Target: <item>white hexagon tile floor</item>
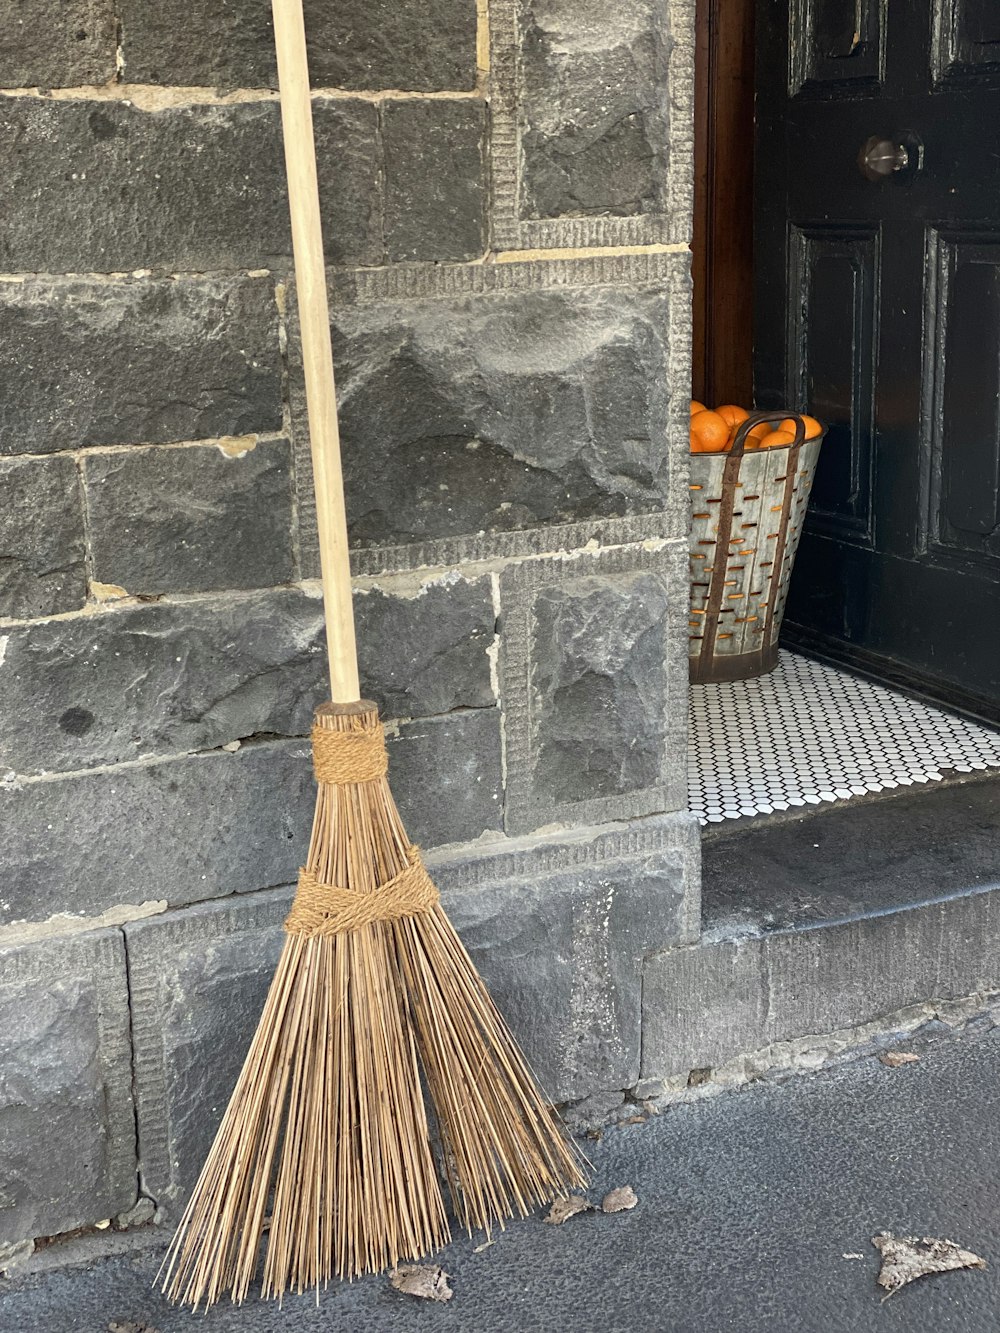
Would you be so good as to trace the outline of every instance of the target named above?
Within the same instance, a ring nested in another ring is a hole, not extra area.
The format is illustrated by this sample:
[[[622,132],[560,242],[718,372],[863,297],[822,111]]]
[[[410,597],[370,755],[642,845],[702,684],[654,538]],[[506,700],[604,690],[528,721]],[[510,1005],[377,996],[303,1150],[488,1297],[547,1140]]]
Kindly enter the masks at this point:
[[[839,800],[894,788],[941,780],[947,772],[967,773],[1000,766],[1000,734],[866,680],[790,652],[781,651],[778,667],[770,675],[746,681],[690,687],[689,808],[704,824]]]

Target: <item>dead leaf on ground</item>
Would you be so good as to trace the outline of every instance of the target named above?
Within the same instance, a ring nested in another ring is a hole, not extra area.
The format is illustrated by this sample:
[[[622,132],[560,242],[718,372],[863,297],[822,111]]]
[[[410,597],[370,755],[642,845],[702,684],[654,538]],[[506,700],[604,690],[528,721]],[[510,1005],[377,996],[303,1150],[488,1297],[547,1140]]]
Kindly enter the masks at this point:
[[[914,1053],[902,1051],[884,1051],[879,1054],[878,1059],[885,1065],[891,1068],[896,1068],[919,1061],[920,1057]]]
[[[882,1264],[877,1280],[878,1284],[887,1290],[887,1298],[909,1282],[926,1275],[967,1268],[986,1268],[986,1262],[980,1256],[961,1248],[951,1240],[928,1237],[895,1237],[888,1233],[880,1233],[872,1238],[872,1243],[882,1255]]]
[[[560,1225],[564,1223],[570,1218],[580,1213],[592,1210],[593,1206],[587,1199],[579,1195],[572,1195],[568,1197],[555,1200],[542,1220],[552,1225]]]
[[[441,1302],[450,1300],[454,1294],[448,1283],[448,1274],[438,1266],[401,1265],[389,1274],[389,1281],[394,1289],[404,1294],[423,1299]]]
[[[478,1254],[483,1252],[494,1245],[496,1241],[492,1239],[484,1242],[474,1247],[473,1253]]]
[[[159,1333],[156,1328],[142,1321],[124,1320],[122,1321],[112,1321],[108,1326],[108,1333]]]
[[[634,1209],[638,1203],[638,1199],[633,1189],[629,1184],[612,1190],[604,1198],[601,1205],[601,1210],[606,1214],[622,1212]]]

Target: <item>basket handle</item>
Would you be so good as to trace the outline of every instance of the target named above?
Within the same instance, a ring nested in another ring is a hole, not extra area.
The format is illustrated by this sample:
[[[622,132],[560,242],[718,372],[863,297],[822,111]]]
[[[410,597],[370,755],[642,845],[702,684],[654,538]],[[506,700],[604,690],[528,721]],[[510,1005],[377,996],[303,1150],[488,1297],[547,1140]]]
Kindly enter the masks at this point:
[[[741,456],[745,451],[745,443],[750,431],[763,422],[771,422],[778,423],[791,419],[795,421],[795,435],[792,447],[799,448],[805,440],[805,424],[802,415],[787,411],[757,411],[751,413],[738,427],[733,443],[728,453],[732,456]]]

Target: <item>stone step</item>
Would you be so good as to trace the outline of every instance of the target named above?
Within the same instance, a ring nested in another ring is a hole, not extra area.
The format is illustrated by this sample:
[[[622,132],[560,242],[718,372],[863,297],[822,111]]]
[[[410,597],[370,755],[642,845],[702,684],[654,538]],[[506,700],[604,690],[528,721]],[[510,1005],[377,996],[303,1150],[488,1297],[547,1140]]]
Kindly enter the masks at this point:
[[[931,1017],[935,1006],[1000,988],[1000,776],[940,783],[899,794],[816,809],[804,815],[755,820],[705,837],[703,847],[703,934],[698,944],[662,953],[648,961],[644,976],[642,1081],[638,1089],[646,1095],[671,1090],[700,1070],[695,1082],[721,1076],[726,1081],[799,1059],[816,1062],[862,1036],[865,1027],[904,1025]]]

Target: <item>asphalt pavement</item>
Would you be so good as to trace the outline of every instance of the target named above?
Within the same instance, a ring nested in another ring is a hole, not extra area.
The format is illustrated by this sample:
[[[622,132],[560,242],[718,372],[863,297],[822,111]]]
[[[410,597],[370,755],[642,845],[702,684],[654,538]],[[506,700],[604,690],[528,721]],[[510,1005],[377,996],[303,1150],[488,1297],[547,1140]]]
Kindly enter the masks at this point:
[[[125,1252],[101,1256],[92,1241],[67,1248],[68,1266],[56,1267],[58,1250],[45,1253],[46,1271],[17,1271],[0,1288],[0,1329],[7,1333],[105,1333],[117,1324],[122,1333],[303,1333],[317,1329],[330,1333],[505,1333],[509,1331],[701,1333],[995,1333],[1000,1329],[1000,1029],[986,1019],[953,1036],[941,1027],[899,1045],[920,1060],[892,1069],[870,1055],[813,1074],[762,1082],[608,1130],[585,1145],[596,1170],[590,1197],[598,1203],[607,1189],[630,1184],[639,1198],[634,1210],[614,1214],[582,1213],[555,1227],[534,1218],[512,1224],[483,1249],[483,1237],[459,1240],[438,1256],[455,1294],[446,1304],[423,1301],[394,1292],[385,1276],[331,1287],[316,1302],[312,1296],[287,1298],[281,1308],[255,1299],[238,1309],[226,1304],[198,1316],[169,1307],[151,1285],[165,1237],[139,1233],[116,1242]],[[880,1260],[870,1238],[881,1232],[951,1239],[986,1260],[988,1268],[922,1277],[884,1301],[876,1282]]]

